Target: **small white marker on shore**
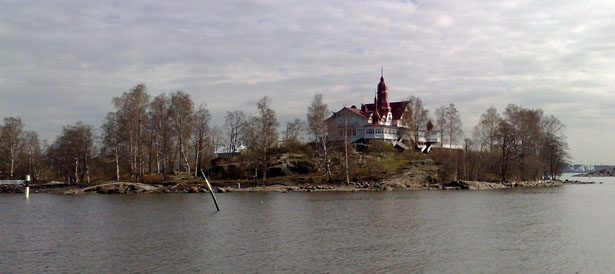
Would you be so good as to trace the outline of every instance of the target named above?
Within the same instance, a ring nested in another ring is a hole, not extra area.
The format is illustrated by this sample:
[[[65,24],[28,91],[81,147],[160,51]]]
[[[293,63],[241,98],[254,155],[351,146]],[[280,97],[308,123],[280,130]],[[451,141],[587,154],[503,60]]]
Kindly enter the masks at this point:
[[[25,182],[25,198],[28,199],[29,199],[29,189],[30,175],[26,175]]]

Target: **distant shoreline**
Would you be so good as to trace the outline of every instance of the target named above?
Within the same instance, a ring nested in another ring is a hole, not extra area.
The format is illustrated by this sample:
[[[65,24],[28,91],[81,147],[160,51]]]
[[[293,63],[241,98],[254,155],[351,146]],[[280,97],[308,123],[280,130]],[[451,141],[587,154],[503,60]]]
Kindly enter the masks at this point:
[[[602,169],[603,170],[594,171],[587,173],[582,173],[580,174],[574,175],[571,177],[615,177],[615,172]]]

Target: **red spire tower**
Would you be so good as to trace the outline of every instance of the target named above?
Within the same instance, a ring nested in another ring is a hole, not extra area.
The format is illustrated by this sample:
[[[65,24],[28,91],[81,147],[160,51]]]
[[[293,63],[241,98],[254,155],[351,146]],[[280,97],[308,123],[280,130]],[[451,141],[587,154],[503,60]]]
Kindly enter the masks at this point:
[[[375,98],[374,111],[374,117],[376,118],[373,122],[374,124],[378,124],[381,117],[386,117],[391,111],[391,107],[388,101],[387,87],[384,81],[383,74],[382,72],[381,76],[380,81],[377,87],[377,93]]]

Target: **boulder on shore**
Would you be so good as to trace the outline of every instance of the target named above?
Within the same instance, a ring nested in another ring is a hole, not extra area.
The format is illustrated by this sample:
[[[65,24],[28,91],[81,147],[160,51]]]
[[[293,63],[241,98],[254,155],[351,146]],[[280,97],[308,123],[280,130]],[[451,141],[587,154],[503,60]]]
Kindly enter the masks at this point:
[[[139,183],[123,182],[115,182],[113,183],[109,183],[88,187],[81,189],[75,190],[71,190],[65,194],[82,194],[90,192],[93,192],[101,194],[118,194],[141,193],[156,191],[159,187],[146,184]]]

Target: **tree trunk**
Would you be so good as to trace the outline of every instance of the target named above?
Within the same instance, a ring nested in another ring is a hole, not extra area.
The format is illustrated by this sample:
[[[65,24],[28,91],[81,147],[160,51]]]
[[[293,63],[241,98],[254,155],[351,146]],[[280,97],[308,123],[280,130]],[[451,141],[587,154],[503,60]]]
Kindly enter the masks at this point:
[[[198,176],[198,170],[199,170],[201,166],[200,165],[200,157],[201,145],[199,144],[196,150],[195,155],[195,164],[194,175],[196,179]],[[200,143],[200,140],[199,141]]]
[[[79,176],[78,178],[78,172],[79,160],[77,159],[75,159],[75,168],[74,173],[75,183],[76,183],[80,182],[78,180]]]
[[[15,154],[15,149],[13,148],[11,148],[10,151],[10,160],[11,164],[10,165],[10,178],[13,179],[14,173]]]
[[[262,184],[265,185],[266,179],[267,160],[267,150],[265,147],[264,152],[263,171]]]
[[[88,157],[87,152],[87,147],[86,149],[86,155],[84,155],[84,171],[86,179],[87,184],[88,183],[90,182],[89,171]]]
[[[330,178],[332,177],[329,160],[328,157],[328,153],[327,142],[323,133],[320,138],[322,146],[323,146],[324,162],[326,174],[328,178],[328,182],[329,182],[333,179]]]
[[[115,147],[115,154],[116,172],[116,181],[120,182],[120,176],[119,159],[119,151],[118,144],[116,144]]]

